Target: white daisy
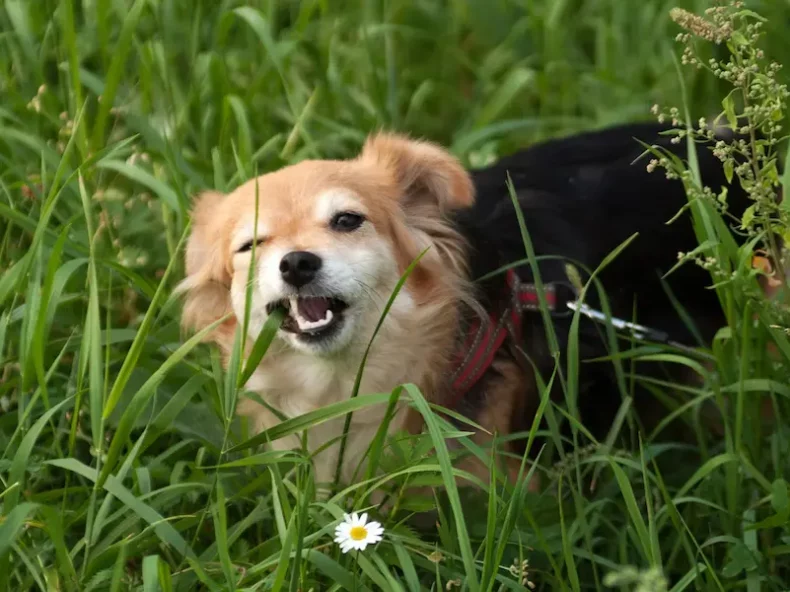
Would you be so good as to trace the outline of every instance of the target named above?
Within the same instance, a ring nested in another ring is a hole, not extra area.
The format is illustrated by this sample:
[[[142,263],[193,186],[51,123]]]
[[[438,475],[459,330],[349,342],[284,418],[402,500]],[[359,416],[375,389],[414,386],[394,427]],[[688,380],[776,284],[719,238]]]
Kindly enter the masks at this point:
[[[350,515],[344,514],[344,520],[335,528],[335,537],[334,541],[339,544],[343,553],[346,553],[352,549],[362,551],[370,544],[374,544],[382,540],[384,530],[380,523],[375,521],[367,522],[367,513],[363,513],[360,517],[356,512]]]

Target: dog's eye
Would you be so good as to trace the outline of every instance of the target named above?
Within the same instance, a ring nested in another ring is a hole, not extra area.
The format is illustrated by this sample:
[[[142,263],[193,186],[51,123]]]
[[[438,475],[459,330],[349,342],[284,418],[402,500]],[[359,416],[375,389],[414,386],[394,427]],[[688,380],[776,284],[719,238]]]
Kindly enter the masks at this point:
[[[248,252],[252,250],[253,244],[255,244],[259,246],[265,242],[265,238],[260,237],[254,240],[250,240],[242,244],[236,251],[238,253]]]
[[[350,232],[359,228],[365,220],[363,215],[351,212],[342,212],[335,215],[330,222],[331,229],[342,232]]]

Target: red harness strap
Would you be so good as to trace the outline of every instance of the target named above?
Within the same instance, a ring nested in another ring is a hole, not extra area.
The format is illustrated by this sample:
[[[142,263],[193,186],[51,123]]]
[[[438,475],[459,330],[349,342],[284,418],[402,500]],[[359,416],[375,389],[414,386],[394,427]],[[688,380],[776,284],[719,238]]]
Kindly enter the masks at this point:
[[[511,297],[509,303],[498,314],[493,311],[487,321],[477,318],[471,323],[464,341],[456,354],[453,365],[455,369],[451,375],[452,394],[454,403],[458,403],[480,379],[490,367],[497,352],[503,344],[509,333],[516,342],[520,342],[523,311],[529,310],[536,311],[540,309],[540,302],[535,284],[522,283],[513,269],[507,271],[506,280]],[[544,284],[544,292],[549,310],[556,310],[557,298],[554,286],[550,284]]]

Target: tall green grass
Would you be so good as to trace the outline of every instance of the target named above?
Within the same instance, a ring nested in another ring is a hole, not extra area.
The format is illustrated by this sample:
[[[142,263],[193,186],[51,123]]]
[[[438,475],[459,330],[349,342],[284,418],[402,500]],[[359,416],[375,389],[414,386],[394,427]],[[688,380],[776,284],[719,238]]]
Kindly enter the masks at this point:
[[[368,393],[254,436],[233,415],[249,369],[237,354],[225,374],[216,352],[179,332],[179,301],[171,292],[179,278],[190,197],[202,188],[230,189],[247,178],[308,157],[344,157],[353,154],[369,131],[385,126],[448,144],[467,164],[477,165],[543,138],[650,116],[652,103],[677,104],[682,92],[674,61],[676,29],[666,15],[675,4],[702,10],[703,1],[554,0],[362,1],[5,0],[0,6],[0,534],[0,590],[466,590],[523,590],[528,580],[543,590],[593,590],[611,583],[627,589],[659,572],[673,590],[783,590],[790,576],[787,401],[790,345],[782,332],[767,323],[750,324],[750,309],[731,293],[731,326],[724,328],[710,353],[714,369],[660,349],[621,352],[620,359],[645,355],[687,365],[703,378],[701,388],[686,388],[686,404],[677,410],[700,434],[695,445],[659,445],[647,437],[633,450],[615,450],[611,441],[589,445],[583,426],[574,424],[577,452],[563,455],[556,443],[569,411],[545,400],[541,410],[551,426],[537,471],[547,487],[539,495],[494,479],[475,494],[455,490],[449,441],[486,460],[491,456],[431,409],[420,393],[408,384],[392,393]],[[321,498],[306,453],[266,451],[260,444],[370,404],[387,404],[398,397],[413,405],[427,420],[428,432],[375,448],[385,476],[369,473],[358,484]],[[370,493],[382,487],[390,490],[383,543],[355,556],[341,556],[331,537],[336,522],[348,509],[378,511]],[[768,53],[790,65],[786,3],[749,3],[769,19]],[[691,72],[684,80],[695,117],[719,112],[724,89],[713,79]],[[722,413],[724,438],[713,438],[701,424],[707,403]],[[577,370],[573,362],[541,380],[564,382],[573,394]],[[421,485],[443,485],[433,498],[409,493]],[[635,378],[629,364],[622,363],[624,389]],[[762,416],[766,400],[775,422],[768,430]],[[265,356],[266,331],[254,348]],[[626,404],[616,430],[631,417]],[[743,256],[726,254],[744,270]],[[672,385],[654,384],[658,396]]]

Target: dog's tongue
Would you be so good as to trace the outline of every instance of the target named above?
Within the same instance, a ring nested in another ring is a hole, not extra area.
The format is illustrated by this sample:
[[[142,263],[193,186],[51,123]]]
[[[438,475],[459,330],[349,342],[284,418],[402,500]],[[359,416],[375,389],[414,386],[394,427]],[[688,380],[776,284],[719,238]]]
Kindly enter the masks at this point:
[[[311,322],[315,322],[323,320],[327,317],[327,313],[330,307],[330,301],[328,298],[316,297],[298,298],[298,312],[303,318]]]

